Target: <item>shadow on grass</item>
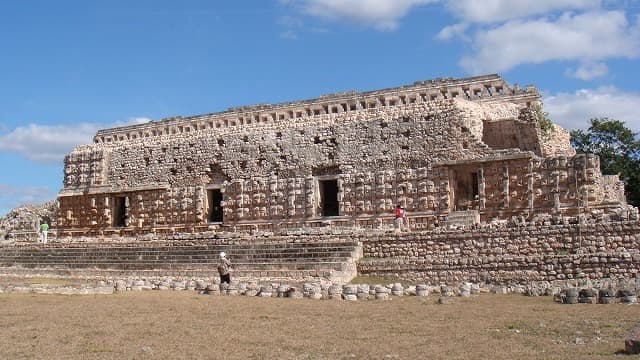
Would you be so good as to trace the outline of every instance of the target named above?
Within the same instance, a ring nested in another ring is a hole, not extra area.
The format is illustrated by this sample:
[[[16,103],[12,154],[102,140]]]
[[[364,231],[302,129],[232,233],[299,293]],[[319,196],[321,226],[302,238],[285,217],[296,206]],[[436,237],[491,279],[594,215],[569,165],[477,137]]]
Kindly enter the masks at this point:
[[[614,355],[639,355],[637,354],[628,353],[626,350],[623,349],[624,350],[619,350],[614,353]]]

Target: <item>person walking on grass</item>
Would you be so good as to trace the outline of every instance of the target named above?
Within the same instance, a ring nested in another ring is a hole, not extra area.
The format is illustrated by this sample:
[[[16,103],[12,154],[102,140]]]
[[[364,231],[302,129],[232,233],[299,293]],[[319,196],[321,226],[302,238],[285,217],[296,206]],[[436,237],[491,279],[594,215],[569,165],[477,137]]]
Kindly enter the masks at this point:
[[[231,282],[230,274],[231,268],[231,262],[227,257],[225,252],[220,252],[220,262],[217,268],[218,272],[220,276],[220,284],[226,283],[228,286]]]

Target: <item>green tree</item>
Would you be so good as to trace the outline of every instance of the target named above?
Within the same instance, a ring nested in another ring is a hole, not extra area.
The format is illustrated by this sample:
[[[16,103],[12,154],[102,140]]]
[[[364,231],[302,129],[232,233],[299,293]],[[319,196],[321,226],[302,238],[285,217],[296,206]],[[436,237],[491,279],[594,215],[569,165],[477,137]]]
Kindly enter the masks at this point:
[[[590,120],[590,126],[587,131],[579,130],[571,130],[571,142],[578,153],[592,153],[600,156],[600,165],[602,173],[606,175],[620,174],[620,179],[624,181],[626,190],[627,199],[629,203],[635,206],[640,206],[640,140],[638,140],[638,134],[627,128],[623,121],[606,118],[594,118]]]

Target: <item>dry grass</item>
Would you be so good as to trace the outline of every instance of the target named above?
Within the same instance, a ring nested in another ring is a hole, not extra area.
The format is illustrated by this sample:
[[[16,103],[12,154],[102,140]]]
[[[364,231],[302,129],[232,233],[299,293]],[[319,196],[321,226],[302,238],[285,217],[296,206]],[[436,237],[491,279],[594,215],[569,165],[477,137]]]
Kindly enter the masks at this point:
[[[31,286],[37,284],[44,284],[50,286],[66,286],[89,285],[95,285],[95,282],[90,282],[83,280],[77,279],[63,278],[41,277],[23,277],[0,275],[0,283],[4,286],[14,285],[21,286]]]
[[[227,359],[335,359],[343,358],[374,359],[390,358],[470,359],[567,359],[620,358],[615,354],[624,351],[624,335],[634,327],[639,326],[640,305],[559,305],[547,297],[533,298],[516,295],[483,295],[466,299],[456,297],[450,304],[438,305],[436,296],[424,298],[414,297],[395,298],[391,301],[361,301],[357,302],[280,299],[197,295],[194,291],[153,291],[103,295],[0,294],[0,359],[38,358],[126,359],[143,358],[172,359],[222,358]]]

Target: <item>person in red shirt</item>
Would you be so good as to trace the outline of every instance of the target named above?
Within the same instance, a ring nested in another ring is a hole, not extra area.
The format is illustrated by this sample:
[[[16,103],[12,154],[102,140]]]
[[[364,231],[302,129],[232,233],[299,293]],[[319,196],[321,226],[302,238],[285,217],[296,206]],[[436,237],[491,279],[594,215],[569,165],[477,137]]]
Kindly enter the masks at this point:
[[[405,210],[402,206],[398,204],[396,207],[395,211],[395,215],[394,226],[397,232],[402,230],[402,226],[406,215],[406,211]]]

